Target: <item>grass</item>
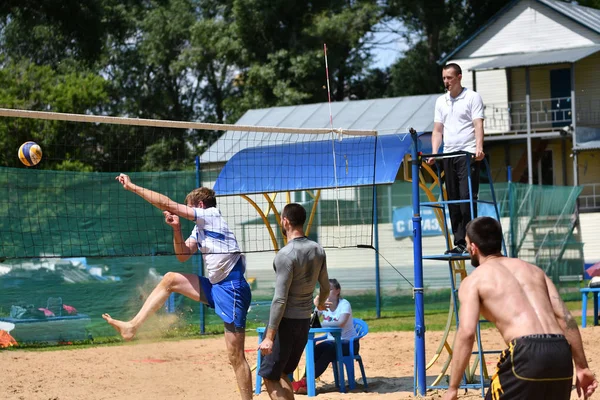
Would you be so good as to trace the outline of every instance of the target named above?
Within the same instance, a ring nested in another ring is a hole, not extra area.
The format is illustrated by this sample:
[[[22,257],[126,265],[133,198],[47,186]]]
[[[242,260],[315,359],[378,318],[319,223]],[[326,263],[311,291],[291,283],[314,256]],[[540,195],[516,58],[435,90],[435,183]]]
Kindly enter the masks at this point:
[[[4,351],[20,351],[24,350],[49,351],[68,349],[76,349],[103,346],[128,345],[142,342],[147,343],[162,341],[173,341],[214,337],[223,333],[223,327],[210,309],[207,313],[208,321],[204,335],[200,334],[198,321],[196,317],[190,319],[189,315],[166,327],[157,327],[140,332],[139,339],[132,342],[125,342],[115,336],[99,336],[91,340],[73,342],[68,345],[60,345],[44,343],[30,343],[7,349]],[[388,296],[383,298],[382,311],[378,319],[374,307],[374,296],[370,293],[348,297],[353,307],[353,315],[368,322],[370,332],[413,331],[415,322],[414,307],[414,301],[411,296]],[[427,331],[443,331],[447,323],[449,307],[449,290],[442,290],[427,295],[427,302],[425,306],[425,323]],[[569,310],[576,312],[581,312],[581,298],[578,292],[573,294],[569,293],[563,296]],[[256,336],[255,328],[266,325],[263,314],[263,320],[249,320],[247,327],[247,336]],[[588,305],[588,310],[594,310],[591,298]],[[581,324],[581,317],[576,315],[576,320]],[[455,323],[453,319],[451,325],[453,330]],[[265,311],[268,319],[268,305]]]

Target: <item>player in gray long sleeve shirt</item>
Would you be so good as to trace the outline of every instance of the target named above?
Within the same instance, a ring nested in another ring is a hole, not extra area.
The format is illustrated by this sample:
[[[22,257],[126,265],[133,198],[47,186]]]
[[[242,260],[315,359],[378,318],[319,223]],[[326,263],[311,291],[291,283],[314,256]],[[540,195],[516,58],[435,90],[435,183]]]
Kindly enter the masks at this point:
[[[313,297],[316,281],[320,283],[320,298],[326,298],[329,293],[329,284],[326,266],[326,256],[322,247],[315,242],[305,237],[300,237],[289,241],[287,245],[276,255],[274,262],[274,268],[276,272],[276,280],[275,291],[271,307],[268,328],[277,330],[282,317],[293,319],[305,319],[310,318],[314,307],[313,302]]]
[[[276,276],[276,287],[271,307],[269,324],[263,340],[259,346],[262,356],[259,373],[263,378],[271,399],[293,399],[294,395],[288,375],[296,369],[308,339],[308,332],[310,328],[310,318],[313,307],[313,294],[317,281],[320,283],[320,298],[322,302],[317,307],[324,310],[330,287],[327,273],[325,252],[320,245],[304,236],[303,226],[306,219],[306,212],[301,205],[293,203],[285,206],[281,216],[281,225],[289,243],[275,256],[274,265]]]

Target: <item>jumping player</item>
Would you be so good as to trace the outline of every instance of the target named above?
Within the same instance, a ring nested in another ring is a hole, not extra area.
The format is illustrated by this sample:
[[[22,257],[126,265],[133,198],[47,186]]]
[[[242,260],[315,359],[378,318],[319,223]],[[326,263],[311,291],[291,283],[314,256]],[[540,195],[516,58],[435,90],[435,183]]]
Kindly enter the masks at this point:
[[[146,319],[164,305],[171,293],[179,293],[193,300],[202,302],[215,309],[216,314],[224,321],[225,335],[228,357],[235,373],[242,400],[250,400],[252,396],[251,372],[244,353],[246,316],[251,300],[250,288],[244,277],[245,267],[245,260],[234,235],[216,207],[215,191],[202,187],[194,190],[187,195],[184,206],[161,194],[141,187],[132,183],[128,175],[121,174],[115,179],[127,190],[136,194],[163,211],[165,222],[173,228],[173,242],[176,258],[183,263],[200,249],[208,274],[208,278],[190,274],[168,272],[152,292],[136,316],[128,322],[116,320],[106,313],[102,317],[121,334],[125,340],[131,340]],[[196,225],[187,240],[183,239],[179,217],[194,221]]]

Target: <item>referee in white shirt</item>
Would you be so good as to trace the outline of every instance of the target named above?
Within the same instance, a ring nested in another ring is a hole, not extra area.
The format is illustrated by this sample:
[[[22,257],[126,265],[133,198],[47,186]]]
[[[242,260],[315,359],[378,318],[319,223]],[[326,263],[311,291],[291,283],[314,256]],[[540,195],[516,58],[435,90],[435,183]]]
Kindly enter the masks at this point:
[[[484,134],[483,124],[484,114],[484,106],[480,95],[474,91],[467,89],[461,85],[462,73],[460,66],[454,63],[449,63],[443,67],[442,74],[443,81],[447,92],[436,100],[434,119],[434,127],[432,137],[432,153],[438,153],[443,140],[443,153],[457,152],[462,151],[472,153],[474,158],[470,164],[470,171],[467,170],[467,160],[465,156],[459,156],[442,159],[448,200],[469,200],[468,174],[470,172],[474,204],[474,214],[472,217],[469,202],[448,205],[454,239],[454,248],[445,253],[460,254],[466,253],[466,226],[469,221],[477,216],[477,200],[479,184],[480,161],[484,158],[483,146]],[[435,159],[431,158],[426,161],[431,165],[435,164]]]

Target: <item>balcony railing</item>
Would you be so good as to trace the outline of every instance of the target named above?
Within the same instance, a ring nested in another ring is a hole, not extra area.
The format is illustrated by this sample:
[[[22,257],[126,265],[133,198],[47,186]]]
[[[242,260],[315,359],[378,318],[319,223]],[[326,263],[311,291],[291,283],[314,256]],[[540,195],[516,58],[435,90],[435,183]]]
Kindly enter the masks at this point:
[[[515,101],[503,104],[485,104],[485,130],[486,134],[520,133],[527,132],[527,106],[526,101]],[[570,125],[572,121],[571,97],[558,97],[560,98],[538,99],[530,101],[531,132],[548,131]],[[595,126],[600,124],[600,98],[590,97],[578,97],[576,105],[577,123],[582,125]]]
[[[589,212],[600,211],[600,184],[594,183],[590,184],[586,184],[582,185],[583,189],[579,197],[579,210],[582,212]]]

